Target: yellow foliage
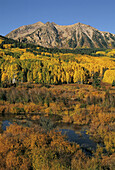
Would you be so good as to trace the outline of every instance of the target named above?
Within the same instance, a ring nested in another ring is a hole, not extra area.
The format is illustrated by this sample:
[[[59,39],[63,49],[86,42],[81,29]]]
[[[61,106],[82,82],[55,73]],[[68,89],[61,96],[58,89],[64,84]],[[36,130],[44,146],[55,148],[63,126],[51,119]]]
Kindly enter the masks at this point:
[[[25,52],[27,53],[22,54],[20,58],[20,60],[30,59],[35,58],[34,54],[29,52]]]
[[[38,112],[39,110],[39,106],[33,103],[30,103],[24,106],[25,113],[26,112],[27,113]]]
[[[8,76],[7,73],[3,72],[1,80],[2,81],[4,82],[8,80]]]
[[[4,51],[0,51],[0,55],[2,58],[5,54],[5,52]]]
[[[103,51],[97,51],[96,54],[99,54],[102,55],[100,54],[105,55],[107,54]]]
[[[4,43],[3,48],[8,49],[10,49],[12,45],[10,44],[5,44]]]
[[[111,51],[107,53],[107,56],[112,57],[110,56],[114,57],[115,55],[115,49],[112,49]]]
[[[106,71],[104,75],[103,82],[110,83],[108,84],[112,84],[115,79],[115,70],[106,70]]]

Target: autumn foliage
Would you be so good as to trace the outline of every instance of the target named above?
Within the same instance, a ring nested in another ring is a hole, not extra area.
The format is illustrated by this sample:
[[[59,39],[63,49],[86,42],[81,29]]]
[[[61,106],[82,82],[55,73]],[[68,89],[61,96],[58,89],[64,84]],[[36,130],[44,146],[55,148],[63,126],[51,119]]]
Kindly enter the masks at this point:
[[[85,55],[63,52],[56,52],[52,50],[25,44],[16,43],[12,40],[5,44],[3,38],[0,38],[1,47],[0,52],[0,118],[6,119],[8,117],[12,118],[14,123],[8,127],[6,131],[3,131],[2,126],[2,121],[0,121],[0,169],[5,170],[20,169],[29,170],[33,169],[38,170],[69,170],[67,169],[76,170],[113,170],[115,166],[115,120],[115,89],[114,85],[115,81],[115,61],[114,63],[115,49],[111,50],[97,51],[91,55],[83,54]],[[70,125],[75,128],[82,127],[87,127],[87,134],[89,134],[91,139],[97,143],[96,151],[90,151],[91,155],[87,155],[81,147],[76,143],[69,142],[66,137],[60,134],[62,133],[55,127],[61,124]]]

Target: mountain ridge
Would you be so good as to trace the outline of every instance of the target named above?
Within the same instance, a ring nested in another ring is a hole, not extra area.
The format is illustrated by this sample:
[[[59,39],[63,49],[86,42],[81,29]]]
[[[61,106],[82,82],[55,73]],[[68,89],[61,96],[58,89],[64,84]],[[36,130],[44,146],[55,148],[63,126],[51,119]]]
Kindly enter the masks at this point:
[[[74,48],[115,48],[115,34],[110,33],[105,31],[100,31],[97,29],[89,25],[83,24],[79,22],[72,25],[59,25],[53,22],[50,23],[50,22],[45,23],[45,24],[41,22],[37,22],[37,23],[26,25],[20,27],[10,32],[10,33],[6,35],[6,37],[21,41],[22,42],[30,43],[34,43],[36,45],[40,45],[45,47],[54,48],[54,47],[61,48],[69,49]]]

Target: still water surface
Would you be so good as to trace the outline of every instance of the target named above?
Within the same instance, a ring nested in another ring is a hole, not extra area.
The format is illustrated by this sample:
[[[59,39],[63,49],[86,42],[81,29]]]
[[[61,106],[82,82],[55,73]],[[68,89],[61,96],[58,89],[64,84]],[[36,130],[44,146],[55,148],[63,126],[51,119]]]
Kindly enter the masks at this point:
[[[66,125],[60,124],[62,125],[58,125],[59,131],[61,131],[62,135],[66,135],[67,136],[67,140],[70,142],[74,142],[80,145],[80,146],[84,152],[88,155],[92,155],[93,152],[95,152],[97,144],[92,140],[91,140],[89,135],[87,133],[87,127],[84,126],[78,129],[75,129],[70,126],[72,125]],[[5,131],[7,127],[11,125],[13,122],[17,122],[19,124],[20,121],[7,116],[8,117],[0,117],[0,122],[2,130]],[[32,122],[33,121],[28,121],[25,121],[25,125],[27,126],[31,126]]]

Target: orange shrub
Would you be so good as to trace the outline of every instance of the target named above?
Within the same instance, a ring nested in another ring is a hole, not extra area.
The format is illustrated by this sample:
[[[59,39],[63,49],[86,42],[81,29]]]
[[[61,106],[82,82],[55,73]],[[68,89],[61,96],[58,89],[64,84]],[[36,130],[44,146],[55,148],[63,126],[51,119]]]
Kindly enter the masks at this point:
[[[40,109],[39,110],[39,106],[33,103],[28,103],[28,104],[24,106],[24,109],[26,113],[30,113],[34,112],[35,114],[35,112],[38,113]]]

